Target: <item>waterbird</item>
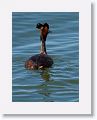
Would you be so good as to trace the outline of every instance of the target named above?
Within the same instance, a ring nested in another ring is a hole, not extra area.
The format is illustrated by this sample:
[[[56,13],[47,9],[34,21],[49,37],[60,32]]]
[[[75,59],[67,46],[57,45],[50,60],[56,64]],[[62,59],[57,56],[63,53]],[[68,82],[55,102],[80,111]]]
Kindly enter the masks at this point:
[[[49,27],[48,23],[43,23],[45,24],[38,23],[36,26],[37,30],[38,28],[40,32],[40,36],[41,46],[40,53],[33,56],[28,59],[25,63],[25,68],[32,70],[37,69],[43,69],[51,67],[53,64],[53,59],[47,54],[46,47],[46,40],[47,36],[50,31],[49,32]]]

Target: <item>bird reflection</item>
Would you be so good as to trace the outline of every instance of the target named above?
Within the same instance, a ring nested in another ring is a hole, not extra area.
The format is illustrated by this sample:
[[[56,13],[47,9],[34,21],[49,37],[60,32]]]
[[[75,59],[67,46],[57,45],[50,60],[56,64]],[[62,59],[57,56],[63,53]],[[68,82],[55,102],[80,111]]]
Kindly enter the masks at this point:
[[[49,70],[47,69],[43,70],[42,70],[41,74],[41,78],[46,81],[49,81],[50,79],[50,77]]]
[[[53,102],[50,98],[50,94],[52,93],[50,89],[49,88],[49,83],[51,79],[50,80],[51,77],[49,71],[50,73],[49,69],[44,69],[46,70],[42,70],[40,75],[42,76],[40,77],[44,80],[45,80],[41,85],[41,89],[39,93],[40,94],[44,95],[43,100],[43,101],[48,102]]]

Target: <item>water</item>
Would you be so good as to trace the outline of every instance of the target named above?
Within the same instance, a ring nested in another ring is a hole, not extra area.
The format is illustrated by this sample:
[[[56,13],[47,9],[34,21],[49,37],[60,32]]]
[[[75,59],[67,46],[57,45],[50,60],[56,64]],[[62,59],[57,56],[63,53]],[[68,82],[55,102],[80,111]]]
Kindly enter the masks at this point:
[[[78,102],[79,100],[79,13],[75,12],[71,12],[47,13],[34,13],[28,12],[30,13],[24,12],[25,13],[19,12],[13,12],[12,17],[12,59],[13,57],[12,64],[12,101],[15,102]],[[48,36],[46,41],[47,49],[48,54],[52,57],[54,61],[54,65],[49,69],[43,70],[45,71],[39,70],[26,70],[24,66],[25,61],[30,57],[35,54],[39,53],[40,49],[39,31],[35,29],[38,22],[43,23],[47,22],[50,26],[50,31],[52,31]]]

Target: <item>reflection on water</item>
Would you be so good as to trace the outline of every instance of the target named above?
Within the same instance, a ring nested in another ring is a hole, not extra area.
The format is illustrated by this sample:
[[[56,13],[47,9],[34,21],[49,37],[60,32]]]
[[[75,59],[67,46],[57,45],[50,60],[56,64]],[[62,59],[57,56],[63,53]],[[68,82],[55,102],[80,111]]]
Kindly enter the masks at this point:
[[[42,70],[41,77],[43,80],[48,81],[50,80],[50,75],[48,69],[44,70]]]
[[[12,101],[15,102],[78,102],[79,100],[79,13],[75,12],[69,13],[71,12],[53,13],[21,13],[16,12],[12,14],[12,59]],[[54,61],[54,65],[51,68],[43,70],[26,70],[24,66],[26,60],[33,55],[38,54],[40,49],[40,46],[39,33],[35,28],[37,23],[39,23],[40,22],[46,22],[50,25],[50,29],[52,32],[48,35],[46,43],[47,47],[47,51]]]

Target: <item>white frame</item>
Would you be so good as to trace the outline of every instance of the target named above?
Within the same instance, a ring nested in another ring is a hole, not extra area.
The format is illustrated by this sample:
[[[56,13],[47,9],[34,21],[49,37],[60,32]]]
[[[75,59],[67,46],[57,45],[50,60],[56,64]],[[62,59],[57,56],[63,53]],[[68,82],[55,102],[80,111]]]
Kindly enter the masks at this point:
[[[0,15],[0,56],[1,54],[0,61],[0,73],[1,71],[0,80],[0,111],[4,114],[91,114],[91,4],[90,0],[84,0],[86,1],[80,0],[53,0],[54,1],[46,0],[34,0],[36,1],[30,0],[22,0],[24,1],[16,0],[7,0],[9,1],[4,0],[1,2],[0,0],[0,13],[1,11]],[[12,102],[12,12],[79,12],[79,102]]]

